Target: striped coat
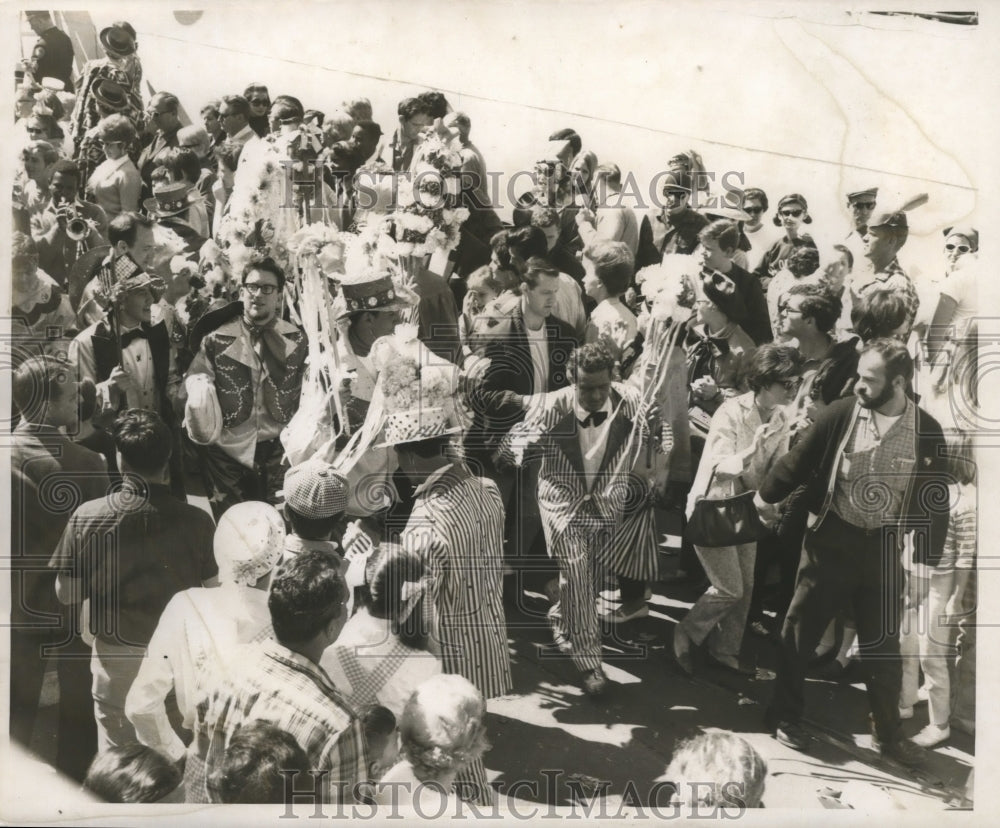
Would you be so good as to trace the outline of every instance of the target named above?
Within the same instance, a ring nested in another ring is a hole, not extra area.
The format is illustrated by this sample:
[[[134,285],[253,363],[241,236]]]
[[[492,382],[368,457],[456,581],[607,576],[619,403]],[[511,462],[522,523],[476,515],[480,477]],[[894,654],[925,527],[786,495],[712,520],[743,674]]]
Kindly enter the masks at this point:
[[[604,457],[592,485],[587,485],[574,411],[575,387],[569,387],[549,396],[541,446],[538,498],[549,555],[555,556],[559,544],[577,545],[585,540],[592,545],[596,563],[621,576],[639,580],[656,579],[657,557],[656,536],[653,512],[648,499],[648,485],[641,474],[647,457],[645,429],[639,445],[628,445],[639,403],[638,393],[630,386],[615,383],[610,394],[614,415],[608,423]]]
[[[419,490],[400,543],[422,554],[434,577],[434,603],[437,610],[444,672],[460,674],[472,682],[488,698],[506,694],[511,688],[510,663],[502,601],[502,565],[504,509],[496,484],[489,480],[474,477],[463,463],[455,463],[423,491]]]

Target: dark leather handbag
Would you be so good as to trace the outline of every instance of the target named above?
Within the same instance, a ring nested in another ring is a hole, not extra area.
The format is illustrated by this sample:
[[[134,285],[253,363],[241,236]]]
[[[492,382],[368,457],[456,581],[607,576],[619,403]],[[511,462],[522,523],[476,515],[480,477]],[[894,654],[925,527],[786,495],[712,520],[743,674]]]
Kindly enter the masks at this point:
[[[760,519],[754,502],[755,492],[751,490],[734,496],[716,499],[703,498],[696,503],[693,512],[684,529],[684,539],[693,544],[704,547],[722,547],[750,543],[764,538],[769,532]]]

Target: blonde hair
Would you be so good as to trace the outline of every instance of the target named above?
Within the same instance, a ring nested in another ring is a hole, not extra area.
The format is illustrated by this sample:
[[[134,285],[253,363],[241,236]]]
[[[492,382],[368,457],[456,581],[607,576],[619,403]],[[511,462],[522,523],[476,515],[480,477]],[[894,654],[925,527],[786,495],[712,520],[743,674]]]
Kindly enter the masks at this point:
[[[673,783],[682,802],[688,805],[724,806],[758,808],[763,795],[768,766],[760,755],[745,739],[730,732],[721,731],[706,733],[689,739],[678,746],[666,771],[666,778]],[[697,797],[697,802],[688,801],[685,797]]]
[[[399,727],[402,754],[409,760],[418,779],[425,782],[433,780],[452,771],[460,770],[479,758],[490,746],[485,733],[485,702],[479,690],[461,675],[443,674],[427,679],[411,695],[403,711]]]

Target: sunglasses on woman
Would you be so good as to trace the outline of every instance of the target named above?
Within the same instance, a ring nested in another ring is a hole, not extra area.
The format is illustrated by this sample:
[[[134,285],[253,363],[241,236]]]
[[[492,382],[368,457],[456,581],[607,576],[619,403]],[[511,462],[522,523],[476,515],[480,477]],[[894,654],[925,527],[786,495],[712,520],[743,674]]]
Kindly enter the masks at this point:
[[[783,210],[779,212],[782,217],[794,217],[796,218],[801,217],[804,211],[801,209],[793,209],[789,210]]]
[[[945,249],[950,252],[957,249],[960,253],[964,254],[969,252],[971,248],[969,246],[965,245],[946,244]]]

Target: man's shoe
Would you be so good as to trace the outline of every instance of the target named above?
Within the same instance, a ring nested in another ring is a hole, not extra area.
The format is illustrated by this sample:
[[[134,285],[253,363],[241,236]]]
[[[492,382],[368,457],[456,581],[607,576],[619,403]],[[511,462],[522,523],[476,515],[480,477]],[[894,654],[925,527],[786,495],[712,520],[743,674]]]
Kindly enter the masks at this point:
[[[691,649],[692,642],[690,638],[678,623],[674,628],[672,648],[675,660],[679,668],[688,676],[693,676],[694,672],[694,664]]]
[[[593,697],[602,695],[605,691],[607,686],[607,679],[602,670],[598,668],[594,670],[584,673],[582,677],[582,683],[583,689],[586,695]]]
[[[810,739],[808,735],[798,724],[790,722],[779,722],[775,729],[774,737],[781,744],[794,750],[801,752],[806,752],[808,748]]]
[[[924,762],[927,757],[926,751],[909,739],[901,738],[887,744],[881,744],[879,751],[882,757],[892,759],[903,765],[910,766],[915,766]]]
[[[911,739],[914,744],[922,748],[929,748],[934,747],[950,739],[951,734],[949,725],[941,727],[933,724],[929,724]]]

